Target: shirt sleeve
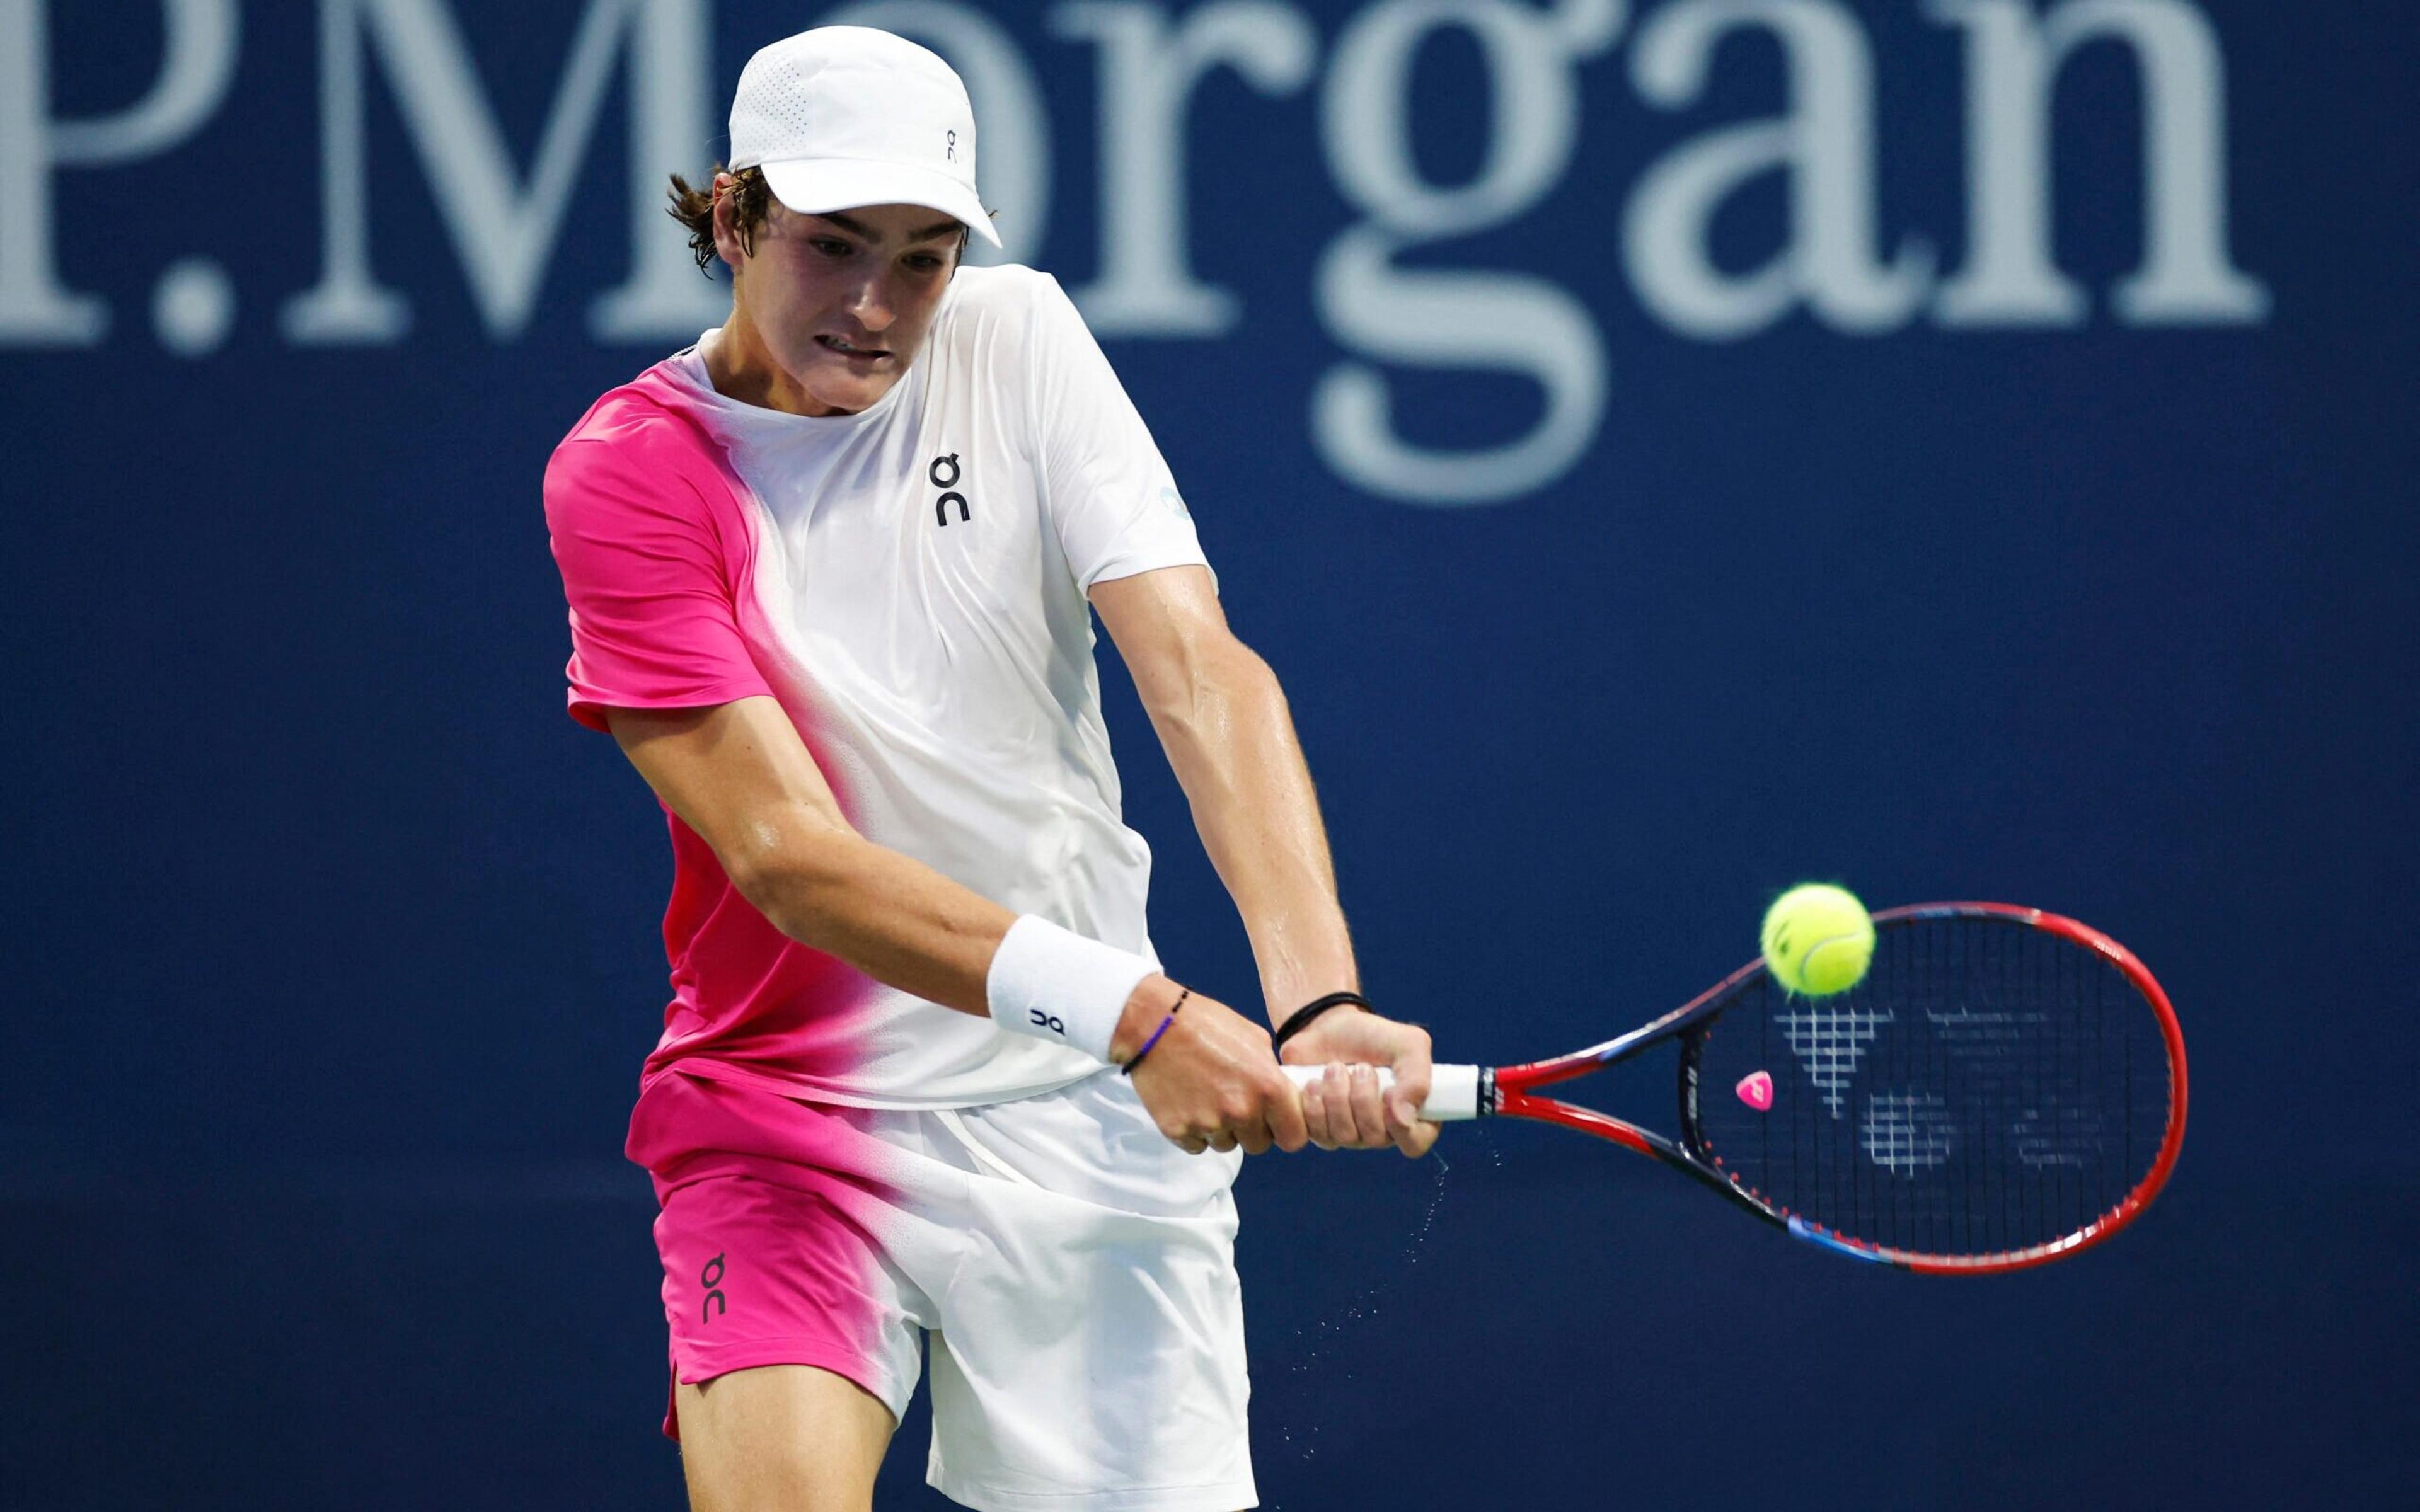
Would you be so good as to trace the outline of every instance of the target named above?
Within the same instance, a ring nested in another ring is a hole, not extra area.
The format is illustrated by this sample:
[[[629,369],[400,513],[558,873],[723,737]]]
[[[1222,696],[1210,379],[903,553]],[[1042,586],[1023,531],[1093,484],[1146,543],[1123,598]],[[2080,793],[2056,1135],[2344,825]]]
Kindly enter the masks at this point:
[[[567,599],[573,651],[566,667],[568,714],[581,724],[604,732],[606,708],[660,709],[712,706],[771,691],[751,656],[740,630],[730,564],[697,483],[673,469],[644,468],[610,440],[577,439],[559,446],[548,468],[543,495],[551,545]]]
[[[1167,566],[1207,565],[1190,513],[1157,446],[1079,313],[1054,278],[1040,274],[1026,347],[1028,380],[1044,474],[1044,504],[1079,588]]]

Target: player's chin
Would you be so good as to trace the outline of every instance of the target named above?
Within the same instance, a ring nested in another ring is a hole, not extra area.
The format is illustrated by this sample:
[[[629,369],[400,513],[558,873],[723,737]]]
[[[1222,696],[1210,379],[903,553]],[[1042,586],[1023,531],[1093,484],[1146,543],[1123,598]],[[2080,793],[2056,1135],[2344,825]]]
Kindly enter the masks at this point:
[[[812,341],[785,354],[785,363],[794,378],[821,403],[854,412],[878,400],[894,386],[907,370],[907,360],[889,350],[876,356],[845,354]]]
[[[872,371],[854,371],[847,365],[818,364],[806,386],[819,401],[831,408],[851,413],[861,411],[881,399],[896,383],[901,373],[887,362]]]

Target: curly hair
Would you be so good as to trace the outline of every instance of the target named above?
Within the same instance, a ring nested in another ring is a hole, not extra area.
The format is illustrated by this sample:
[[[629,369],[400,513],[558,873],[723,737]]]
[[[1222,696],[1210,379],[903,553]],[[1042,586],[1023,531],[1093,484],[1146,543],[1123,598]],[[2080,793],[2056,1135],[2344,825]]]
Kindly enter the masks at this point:
[[[679,174],[671,175],[668,213],[688,229],[690,248],[701,271],[709,273],[718,258],[714,226],[715,179],[726,170],[719,162],[706,177],[704,187],[694,187]],[[743,252],[753,255],[755,236],[766,223],[773,196],[760,168],[751,167],[738,171],[729,191],[735,206],[737,230]]]
[[[726,169],[719,162],[706,177],[705,187],[693,187],[681,174],[671,175],[667,213],[687,227],[690,248],[701,271],[710,274],[719,256],[714,229],[715,181]],[[768,221],[774,198],[760,167],[750,167],[734,174],[729,194],[734,204],[737,231],[743,254],[754,255],[756,237]],[[958,240],[959,255],[963,256],[971,234],[962,225]]]

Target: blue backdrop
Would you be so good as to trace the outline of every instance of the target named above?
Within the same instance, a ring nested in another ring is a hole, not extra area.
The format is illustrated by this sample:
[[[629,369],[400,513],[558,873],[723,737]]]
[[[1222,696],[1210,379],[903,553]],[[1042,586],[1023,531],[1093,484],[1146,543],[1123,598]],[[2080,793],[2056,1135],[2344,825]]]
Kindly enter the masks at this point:
[[[1268,1505],[1941,1506],[2381,1504],[2416,1433],[2411,921],[2420,911],[2415,556],[2414,30],[2393,8],[2189,0],[1238,0],[1016,6],[896,0],[849,9],[941,47],[971,81],[1002,234],[1077,293],[1187,489],[1235,625],[1284,678],[1319,781],[1371,992],[1460,1059],[1559,1051],[1672,1005],[1746,956],[1763,901],[1802,875],[1843,878],[1874,902],[2002,897],[2086,918],[2130,943],[2171,986],[2194,1052],[2194,1121],[2174,1185],[2137,1230],[2071,1265],[1972,1286],[1868,1273],[1758,1230],[1641,1164],[1544,1131],[1454,1129],[1431,1163],[1310,1155],[1252,1163],[1243,1186],[1261,1480]],[[647,1186],[617,1155],[637,1065],[660,1026],[665,838],[636,775],[560,713],[566,633],[536,493],[547,451],[593,397],[720,318],[656,199],[664,173],[709,166],[732,81],[754,45],[838,11],[735,0],[23,2],[0,7],[0,444],[5,442],[8,1011],[0,1016],[0,1508],[674,1506]],[[1249,953],[1113,657],[1106,671],[1131,817],[1159,852],[1155,933],[1173,969],[1236,1002],[1255,997]],[[882,1504],[931,1506],[911,1419]],[[1664,1118],[1663,1067],[1611,1078],[1616,1103]]]

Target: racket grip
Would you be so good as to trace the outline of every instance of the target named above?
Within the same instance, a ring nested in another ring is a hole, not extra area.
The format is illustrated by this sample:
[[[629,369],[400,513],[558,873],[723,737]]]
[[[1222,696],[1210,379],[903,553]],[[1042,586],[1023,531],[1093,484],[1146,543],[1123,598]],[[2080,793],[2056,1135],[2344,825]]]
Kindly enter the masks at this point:
[[[1473,1119],[1480,1117],[1479,1097],[1481,1068],[1476,1065],[1439,1064],[1433,1067],[1430,1093],[1419,1111],[1421,1119],[1437,1122]],[[1281,1068],[1298,1089],[1324,1075],[1325,1066],[1286,1066]],[[1392,1088],[1392,1071],[1381,1067],[1376,1069],[1382,1092]]]

